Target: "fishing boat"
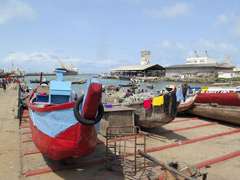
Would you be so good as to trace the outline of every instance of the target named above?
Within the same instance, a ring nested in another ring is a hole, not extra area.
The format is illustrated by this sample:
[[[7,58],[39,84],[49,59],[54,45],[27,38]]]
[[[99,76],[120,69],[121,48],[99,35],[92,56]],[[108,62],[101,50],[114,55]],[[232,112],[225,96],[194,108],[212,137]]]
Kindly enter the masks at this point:
[[[116,90],[116,85],[111,85],[111,84],[107,86],[106,89],[107,90]]]
[[[138,86],[136,87],[140,86],[140,84],[130,83],[128,84],[119,84],[120,87],[129,87]]]
[[[87,79],[80,79],[82,80],[75,81],[71,81],[71,84],[82,84],[86,83]]]
[[[126,75],[119,75],[119,79],[124,80],[130,80],[130,77]]]
[[[238,86],[234,87],[228,86],[227,87],[221,86],[210,86],[208,87],[190,87],[190,91],[192,92],[197,91],[200,89],[201,89],[201,92],[204,93],[229,93],[240,92],[240,87]]]
[[[147,83],[146,86],[147,88],[152,89],[154,88],[154,85]]]
[[[168,93],[164,95],[168,96],[169,103],[165,102],[164,103],[163,105],[157,106],[152,106],[148,109],[147,110],[144,106],[144,101],[135,102],[125,105],[128,107],[135,108],[134,115],[135,113],[135,125],[144,128],[152,128],[162,126],[169,123],[175,119],[177,111],[178,108],[180,103],[177,102],[174,96],[173,96],[175,92],[171,92],[173,93]],[[186,97],[187,93],[188,86],[187,84],[183,84],[181,90],[184,97]],[[182,106],[184,106],[183,103]]]
[[[186,112],[195,116],[199,116],[212,119],[223,121],[240,125],[240,107],[236,106],[229,106],[213,104],[209,104],[195,103],[193,107],[187,110]]]
[[[188,98],[184,101],[180,102],[180,103],[177,109],[177,112],[182,112],[187,110],[191,108],[194,104],[199,95],[200,95],[201,91],[202,90],[198,90],[197,92],[190,94],[189,94]]]
[[[57,81],[51,81],[49,86],[47,85],[41,85],[37,86],[27,99],[27,104],[30,115],[29,119],[33,140],[36,146],[40,151],[43,154],[47,157],[54,160],[58,160],[75,157],[80,157],[89,155],[94,151],[96,144],[98,130],[100,125],[100,121],[104,112],[103,105],[101,104],[102,90],[102,84],[96,79],[92,79],[89,81],[85,95],[76,100],[76,97],[71,89],[71,82],[63,82],[62,78],[64,71],[57,71]]]
[[[33,80],[29,80],[31,84],[32,83],[38,83],[39,85],[40,81],[39,79],[35,79]],[[46,80],[46,79],[42,81],[42,83],[46,83],[46,84],[50,83],[50,80]]]
[[[221,105],[238,106],[240,106],[240,93],[236,93],[236,92],[234,93],[201,93],[197,98],[195,102],[198,103],[215,103]]]
[[[171,92],[175,87],[175,85],[166,85],[165,88],[168,92]]]

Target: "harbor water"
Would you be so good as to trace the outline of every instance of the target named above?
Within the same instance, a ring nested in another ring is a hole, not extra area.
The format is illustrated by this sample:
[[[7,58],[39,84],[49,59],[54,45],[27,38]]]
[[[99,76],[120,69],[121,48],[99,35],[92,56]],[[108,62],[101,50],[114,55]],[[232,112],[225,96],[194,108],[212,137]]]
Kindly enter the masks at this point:
[[[68,76],[63,76],[63,81],[78,81],[82,79],[87,79],[87,82],[83,84],[72,84],[72,90],[74,91],[79,95],[81,95],[82,91],[85,91],[89,80],[92,78],[93,78],[94,74],[78,74],[80,75]],[[136,91],[139,89],[148,90],[146,91],[151,92],[154,94],[158,93],[157,92],[157,90],[161,90],[163,88],[167,85],[171,85],[175,84],[180,85],[182,84],[182,82],[178,82],[162,81],[158,80],[160,81],[149,82],[145,81],[146,82],[141,82],[139,88],[134,90]],[[102,85],[106,87],[109,85],[115,85],[117,86],[127,84],[132,82],[130,80],[110,79],[101,79],[100,77],[99,81],[103,84]],[[26,83],[27,81],[28,86],[33,89],[38,85],[40,84],[36,83],[31,83],[30,80],[40,79],[40,76],[25,76],[24,79]],[[205,86],[209,86],[209,84],[192,83],[188,83],[189,86],[194,87]],[[55,80],[58,78],[54,75],[55,76],[44,76],[43,74],[43,79],[50,80]],[[146,87],[146,83],[149,83],[154,85],[154,87],[153,89],[149,89]],[[126,90],[130,88],[128,87],[121,87],[121,89],[125,91]]]

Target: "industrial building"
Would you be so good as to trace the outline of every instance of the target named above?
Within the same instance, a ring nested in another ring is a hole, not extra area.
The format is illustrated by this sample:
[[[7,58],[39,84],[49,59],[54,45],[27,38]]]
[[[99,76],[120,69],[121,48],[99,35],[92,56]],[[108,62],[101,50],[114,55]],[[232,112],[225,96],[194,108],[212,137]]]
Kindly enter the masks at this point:
[[[136,65],[117,67],[119,68],[110,69],[112,75],[113,74],[118,75],[135,76],[140,76],[144,77],[151,76],[164,76],[165,74],[165,69],[161,66],[158,64],[150,64],[150,59],[151,51],[141,51],[141,65]]]
[[[186,64],[180,65],[176,65],[165,67],[166,71],[166,76],[169,77],[183,77],[181,76],[190,77],[217,77],[220,72],[221,75],[221,73],[233,71],[234,66],[233,66],[232,62],[231,64],[228,57],[227,60],[227,61],[223,63],[218,63],[216,62],[218,61],[213,58],[209,57],[207,50],[206,53],[206,57],[199,57],[199,56],[196,50],[195,52],[196,56],[195,58],[189,58],[186,60]]]

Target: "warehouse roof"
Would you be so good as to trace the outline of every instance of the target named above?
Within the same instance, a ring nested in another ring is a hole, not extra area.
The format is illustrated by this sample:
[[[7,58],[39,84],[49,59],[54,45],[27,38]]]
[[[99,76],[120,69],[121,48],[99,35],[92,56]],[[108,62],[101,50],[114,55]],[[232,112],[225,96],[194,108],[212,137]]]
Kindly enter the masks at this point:
[[[215,67],[228,68],[232,68],[235,66],[232,66],[227,63],[221,63],[219,64],[213,63],[209,64],[188,64],[176,65],[165,67],[164,67],[165,69],[178,68],[185,68],[200,67]]]
[[[165,69],[161,66],[157,64],[150,64],[146,65],[140,65],[124,66],[112,69],[109,70],[111,71],[136,71],[151,70],[163,70]]]

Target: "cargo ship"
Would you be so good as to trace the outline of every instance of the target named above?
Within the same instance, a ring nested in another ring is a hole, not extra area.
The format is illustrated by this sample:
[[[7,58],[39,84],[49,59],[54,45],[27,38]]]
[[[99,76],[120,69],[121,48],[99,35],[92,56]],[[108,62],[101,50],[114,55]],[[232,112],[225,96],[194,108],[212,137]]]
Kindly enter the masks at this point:
[[[58,59],[58,60],[62,67],[54,69],[57,70],[66,71],[62,74],[66,76],[67,75],[78,75],[78,68],[74,67],[73,68],[70,64],[66,64],[60,61],[60,59]]]

